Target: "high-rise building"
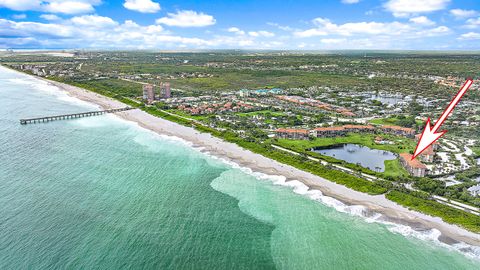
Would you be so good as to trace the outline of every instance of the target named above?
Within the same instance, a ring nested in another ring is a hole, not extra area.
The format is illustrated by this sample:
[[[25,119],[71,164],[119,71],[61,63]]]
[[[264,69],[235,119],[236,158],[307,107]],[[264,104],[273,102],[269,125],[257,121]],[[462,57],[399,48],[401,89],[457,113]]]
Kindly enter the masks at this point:
[[[170,98],[171,96],[171,92],[170,83],[168,82],[164,82],[166,83],[161,83],[160,92],[160,96],[163,98]]]
[[[149,104],[153,103],[153,102],[155,99],[154,85],[150,84],[147,84],[143,85],[143,100],[144,100]]]

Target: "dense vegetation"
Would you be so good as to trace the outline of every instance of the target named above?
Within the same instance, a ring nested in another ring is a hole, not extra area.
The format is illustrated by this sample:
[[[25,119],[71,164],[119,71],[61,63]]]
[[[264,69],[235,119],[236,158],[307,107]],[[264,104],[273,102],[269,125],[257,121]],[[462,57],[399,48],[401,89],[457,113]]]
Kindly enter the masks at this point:
[[[464,78],[469,77],[476,78],[480,77],[480,55],[465,53],[418,53],[414,52],[388,53],[371,51],[363,52],[333,52],[321,54],[273,52],[265,52],[223,51],[196,53],[128,52],[92,52],[79,53],[82,65],[75,80],[94,80],[97,85],[120,84],[122,82],[103,81],[102,76],[112,80],[126,74],[147,74],[164,81],[169,81],[178,88],[193,91],[214,91],[237,90],[244,88],[254,89],[269,86],[285,88],[294,87],[302,88],[317,85],[339,89],[402,92],[414,95],[418,93],[427,96],[438,96],[438,93],[451,94],[457,91],[435,83],[426,76],[452,76]],[[46,55],[17,55],[11,56],[7,54],[0,57],[0,62],[20,63],[58,63],[66,68],[75,69],[80,61],[74,58],[65,58]],[[478,100],[480,93],[470,93],[465,98]],[[183,74],[201,73],[209,76],[183,76]],[[92,74],[98,74],[97,79],[93,79]],[[127,94],[130,96],[138,91],[133,91]],[[372,73],[376,75],[369,78]]]
[[[428,215],[437,216],[442,218],[446,222],[459,225],[471,231],[475,232],[480,233],[480,218],[473,214],[467,213],[467,212],[450,207],[444,205],[428,199],[398,191],[391,191],[385,196],[389,199],[399,204],[407,207],[410,209],[424,213]]]

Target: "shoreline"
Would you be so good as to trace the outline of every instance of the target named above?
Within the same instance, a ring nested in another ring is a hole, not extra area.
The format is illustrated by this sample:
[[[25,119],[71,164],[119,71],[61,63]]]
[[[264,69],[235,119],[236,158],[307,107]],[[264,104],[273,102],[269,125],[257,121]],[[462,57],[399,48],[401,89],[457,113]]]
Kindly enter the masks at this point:
[[[441,232],[440,241],[450,245],[455,243],[462,242],[473,246],[480,247],[480,235],[466,230],[458,226],[444,222],[441,218],[430,216],[410,210],[387,199],[382,195],[370,195],[356,191],[309,173],[249,151],[235,144],[226,142],[207,133],[202,133],[196,130],[149,114],[140,110],[137,109],[114,114],[125,120],[133,122],[144,128],[159,134],[177,137],[192,143],[194,147],[201,147],[203,152],[207,152],[212,155],[235,163],[242,167],[248,168],[255,172],[259,172],[268,175],[280,175],[285,177],[286,181],[297,180],[311,189],[319,190],[325,195],[338,200],[348,205],[357,205],[364,206],[368,212],[374,212],[382,215],[382,221],[406,225],[419,232],[431,229],[436,229]],[[118,101],[81,88],[43,78],[32,76],[58,88],[71,96],[86,102],[95,104],[105,109],[121,107],[126,105]]]

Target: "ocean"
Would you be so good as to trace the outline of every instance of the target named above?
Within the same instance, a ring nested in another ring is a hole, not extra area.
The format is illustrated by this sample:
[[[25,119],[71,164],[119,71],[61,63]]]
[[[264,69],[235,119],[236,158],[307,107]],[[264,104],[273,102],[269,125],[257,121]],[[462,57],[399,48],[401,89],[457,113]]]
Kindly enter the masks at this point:
[[[111,115],[22,126],[18,123],[20,118],[88,111],[98,107],[67,96],[56,88],[29,76],[0,68],[0,269],[478,269],[480,265],[480,251],[465,244],[448,245],[438,242],[439,231],[434,230],[418,232],[407,226],[375,221],[377,217],[363,217],[363,206],[349,206],[308,188],[297,181],[285,182],[285,177],[265,175],[202,152],[181,139],[159,135]]]

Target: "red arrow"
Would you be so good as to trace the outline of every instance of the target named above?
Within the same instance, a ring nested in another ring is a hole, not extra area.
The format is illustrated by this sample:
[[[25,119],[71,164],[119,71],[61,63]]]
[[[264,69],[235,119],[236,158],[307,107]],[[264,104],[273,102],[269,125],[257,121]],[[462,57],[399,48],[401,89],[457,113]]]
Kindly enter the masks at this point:
[[[424,130],[417,145],[416,149],[413,156],[412,155],[412,160],[420,154],[448,131],[442,131],[437,133],[438,129],[442,126],[444,122],[454,109],[466,92],[471,86],[473,82],[472,78],[467,80],[463,86],[454,98],[450,103],[441,116],[436,122],[433,128],[431,128],[431,122],[430,118],[426,121],[426,125]]]

